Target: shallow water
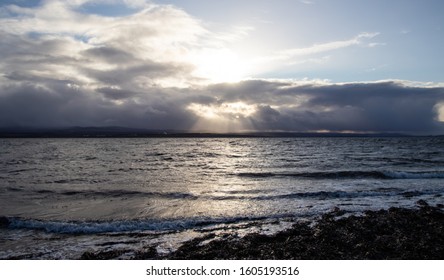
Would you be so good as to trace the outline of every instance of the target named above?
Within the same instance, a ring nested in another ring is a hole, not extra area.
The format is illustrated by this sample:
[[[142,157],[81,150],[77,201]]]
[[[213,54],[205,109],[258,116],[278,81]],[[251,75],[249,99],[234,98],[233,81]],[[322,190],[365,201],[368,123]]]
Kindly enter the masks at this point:
[[[443,203],[444,185],[444,137],[415,137],[411,138],[178,138],[100,139],[0,139],[0,216],[8,217],[9,227],[0,229],[0,258],[78,258],[85,250],[122,249],[130,250],[156,245],[161,252],[172,250],[182,242],[209,232],[245,234],[251,232],[273,232],[287,226],[294,219],[313,217],[337,207],[352,212],[396,206],[413,207],[418,199],[423,199],[432,204]]]

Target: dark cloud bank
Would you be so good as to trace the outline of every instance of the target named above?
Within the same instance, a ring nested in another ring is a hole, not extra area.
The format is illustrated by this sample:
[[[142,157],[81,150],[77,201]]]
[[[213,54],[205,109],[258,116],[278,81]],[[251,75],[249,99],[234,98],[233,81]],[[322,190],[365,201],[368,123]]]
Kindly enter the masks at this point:
[[[166,88],[153,86],[146,89],[102,87],[94,89],[87,89],[80,86],[74,86],[67,80],[42,79],[18,73],[12,73],[4,78],[15,82],[0,86],[0,127],[57,127],[80,126],[121,126],[154,129],[190,130],[199,119],[195,112],[189,109],[189,104],[200,104],[204,106],[221,106],[222,104],[240,102],[254,106],[255,110],[252,114],[236,119],[228,113],[224,117],[228,121],[248,123],[248,129],[260,131],[317,131],[321,130],[336,131],[431,133],[443,133],[443,122],[439,121],[439,103],[444,101],[444,88],[409,87],[393,82],[334,84],[326,85],[308,84],[300,85],[284,82],[273,82],[261,80],[252,80],[231,84],[222,84],[185,88]],[[217,130],[213,127],[208,127],[208,131]]]

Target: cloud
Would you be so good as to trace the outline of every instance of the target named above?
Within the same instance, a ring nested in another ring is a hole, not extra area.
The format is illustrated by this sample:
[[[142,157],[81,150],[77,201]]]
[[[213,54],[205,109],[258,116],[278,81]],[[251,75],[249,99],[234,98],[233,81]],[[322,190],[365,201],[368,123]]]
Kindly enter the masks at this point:
[[[108,17],[81,13],[76,8],[90,1],[46,1],[40,6],[29,8],[11,5],[0,8],[6,11],[15,14],[0,18],[0,34],[2,38],[0,45],[1,56],[0,69],[4,75],[8,77],[20,75],[29,77],[33,81],[46,78],[75,81],[78,85],[87,83],[88,87],[105,87],[117,83],[140,83],[136,86],[142,87],[148,84],[157,84],[187,81],[192,81],[189,58],[192,49],[207,32],[198,21],[182,11],[170,6],[147,5],[130,16],[116,17]]]
[[[386,46],[386,43],[385,43],[371,42],[373,43],[369,43],[368,46],[369,47],[374,48],[372,47],[382,46]]]
[[[439,121],[442,108],[436,109],[444,98],[444,89],[440,87],[412,86],[401,81],[385,81],[369,83],[362,82],[341,84],[327,83],[295,82],[252,80],[233,85],[223,84],[210,87],[209,91],[218,93],[218,104],[237,102],[242,102],[246,104],[254,104],[256,108],[255,113],[250,116],[244,127],[254,130],[313,131],[348,131],[371,132],[406,132],[410,133],[443,132],[444,124]]]
[[[331,59],[331,52],[356,46],[366,46],[371,48],[385,45],[385,43],[380,43],[372,42],[366,43],[366,41],[379,35],[379,32],[362,32],[347,40],[339,40],[318,44],[314,44],[308,47],[287,49],[276,51],[274,53],[257,58],[254,61],[258,67],[265,65],[271,69],[273,64],[285,65],[308,64],[322,64]]]
[[[79,8],[91,1],[61,1],[47,0],[36,6],[24,7],[9,5],[0,8],[0,127],[22,126],[45,127],[84,126],[122,126],[157,129],[204,130],[221,132],[232,130],[293,131],[389,131],[423,133],[443,133],[443,115],[444,93],[442,85],[416,84],[399,81],[362,82],[337,84],[326,81],[305,81],[252,79],[234,83],[210,83],[195,76],[196,66],[190,58],[200,51],[215,48],[224,48],[232,38],[205,29],[200,21],[175,7],[151,4],[140,1],[129,1],[135,12],[122,16],[109,16],[87,13]],[[367,40],[375,37],[378,33],[361,33],[348,40],[337,41],[278,52],[278,57],[285,58],[323,53],[342,48],[364,44]],[[241,35],[248,31],[243,29]]]
[[[275,54],[274,59],[278,59],[282,60],[291,58],[297,56],[304,56],[321,53],[327,52],[356,45],[360,45],[364,39],[370,39],[380,34],[377,32],[373,33],[363,32],[348,40],[342,40],[330,42],[319,44],[315,44],[309,47],[301,48],[288,49],[279,51]]]
[[[227,124],[232,129],[264,131],[326,131],[389,132],[422,133],[444,133],[444,124],[442,120],[442,105],[444,101],[444,87],[411,87],[401,82],[387,81],[370,83],[324,84],[307,82],[252,80],[236,83],[211,85],[193,89],[167,88],[160,87],[142,91],[131,91],[110,87],[99,88],[93,92],[80,88],[65,86],[65,82],[47,80],[43,87],[25,83],[1,88],[0,103],[0,126],[20,125],[25,126],[101,126],[114,125],[160,129],[201,130],[220,132],[227,132]]]

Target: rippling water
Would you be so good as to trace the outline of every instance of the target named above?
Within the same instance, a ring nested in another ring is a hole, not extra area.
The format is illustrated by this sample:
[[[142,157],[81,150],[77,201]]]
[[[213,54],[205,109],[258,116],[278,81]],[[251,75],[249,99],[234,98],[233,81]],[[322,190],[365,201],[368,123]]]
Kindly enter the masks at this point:
[[[10,225],[0,228],[0,258],[78,258],[83,251],[119,248],[136,249],[154,245],[162,252],[174,249],[180,242],[209,232],[242,234],[254,231],[269,232],[283,228],[295,219],[313,217],[336,207],[352,212],[396,206],[413,207],[417,200],[424,199],[430,203],[443,203],[444,185],[444,137],[416,137],[412,138],[200,138],[90,139],[0,139],[0,216],[5,217]]]

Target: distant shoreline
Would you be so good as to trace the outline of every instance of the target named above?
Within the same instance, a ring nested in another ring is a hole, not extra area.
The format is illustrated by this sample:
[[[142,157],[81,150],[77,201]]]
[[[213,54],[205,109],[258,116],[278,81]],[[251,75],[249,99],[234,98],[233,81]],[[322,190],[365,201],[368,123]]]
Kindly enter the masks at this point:
[[[0,138],[299,138],[322,137],[330,138],[341,137],[444,137],[444,135],[413,135],[398,133],[366,133],[334,132],[242,132],[224,133],[202,132],[194,132],[167,130],[158,130],[140,129],[121,127],[81,127],[59,128],[0,128]]]

